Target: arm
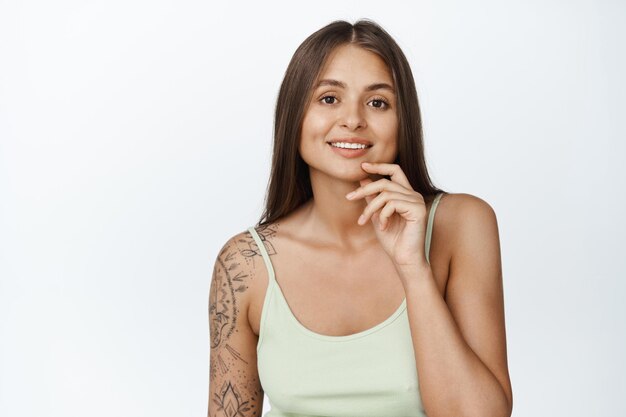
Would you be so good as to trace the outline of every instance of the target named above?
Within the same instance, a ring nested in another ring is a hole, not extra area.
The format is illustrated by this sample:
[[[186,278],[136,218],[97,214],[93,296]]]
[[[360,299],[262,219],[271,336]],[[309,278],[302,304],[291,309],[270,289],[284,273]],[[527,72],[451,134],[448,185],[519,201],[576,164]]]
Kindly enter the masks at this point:
[[[248,319],[249,293],[247,284],[251,274],[243,252],[237,246],[239,235],[230,239],[222,248],[215,262],[209,295],[210,361],[208,417],[222,417],[234,415],[249,417],[261,416],[264,394],[258,377],[256,346],[258,338],[251,329]]]
[[[475,196],[459,194],[447,198],[449,206],[444,220],[453,232],[449,237],[452,252],[448,282],[444,298],[438,289],[429,264],[400,271],[406,279],[407,307],[420,381],[420,388],[426,413],[432,417],[462,416],[499,417],[510,417],[512,409],[512,393],[507,366],[502,276],[498,230],[495,213],[487,203]]]

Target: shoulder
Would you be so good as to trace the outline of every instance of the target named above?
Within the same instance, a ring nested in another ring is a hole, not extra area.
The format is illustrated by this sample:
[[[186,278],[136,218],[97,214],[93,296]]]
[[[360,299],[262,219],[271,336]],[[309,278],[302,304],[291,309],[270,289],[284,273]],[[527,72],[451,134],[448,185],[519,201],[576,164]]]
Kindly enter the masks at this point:
[[[474,264],[487,260],[495,266],[499,263],[499,234],[496,213],[492,206],[482,198],[466,193],[447,194],[442,197],[438,211],[443,230],[445,228],[446,238],[449,246],[451,267],[452,270],[461,266],[466,267],[470,264]]]
[[[435,223],[435,231],[439,231],[445,238],[452,257],[465,245],[473,243],[479,245],[480,239],[497,234],[497,221],[495,212],[491,205],[483,199],[475,195],[464,193],[445,193],[440,199],[436,210]]]
[[[238,264],[241,268],[248,264],[247,259],[254,255],[255,250],[253,249],[254,241],[252,235],[248,229],[246,229],[230,236],[222,245],[219,251],[216,261],[229,265]]]
[[[495,217],[495,212],[489,203],[479,197],[465,193],[444,193],[438,205],[437,213],[442,212],[441,217],[445,216],[448,221],[453,221],[457,227],[461,223],[473,222],[487,219],[491,217]]]
[[[465,193],[450,193],[444,192],[440,199],[439,206],[445,205],[449,207],[453,207],[457,209],[465,209],[492,210],[491,206],[486,201],[479,197],[471,194]]]
[[[230,236],[222,245],[215,259],[211,287],[211,292],[214,297],[218,297],[227,303],[232,303],[232,308],[236,308],[239,315],[247,315],[250,302],[252,281],[259,263],[257,259],[261,256],[251,233],[246,229]]]

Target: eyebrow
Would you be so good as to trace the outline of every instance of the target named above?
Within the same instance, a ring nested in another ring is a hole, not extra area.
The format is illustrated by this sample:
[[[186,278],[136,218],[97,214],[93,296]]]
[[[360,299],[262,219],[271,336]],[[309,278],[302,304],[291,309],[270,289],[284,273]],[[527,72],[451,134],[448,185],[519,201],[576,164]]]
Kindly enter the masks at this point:
[[[346,89],[346,84],[340,81],[332,79],[323,79],[317,84],[316,88],[323,86],[333,86],[342,88]],[[386,89],[395,94],[394,88],[390,85],[386,83],[375,83],[366,87],[364,91],[372,91],[380,89]]]

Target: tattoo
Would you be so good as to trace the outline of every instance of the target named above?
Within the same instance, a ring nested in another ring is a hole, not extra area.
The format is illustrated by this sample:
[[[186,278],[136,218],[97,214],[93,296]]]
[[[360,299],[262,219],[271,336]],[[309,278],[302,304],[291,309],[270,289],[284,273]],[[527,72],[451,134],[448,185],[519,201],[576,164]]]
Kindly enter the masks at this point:
[[[228,342],[236,331],[237,320],[241,312],[238,301],[247,288],[251,276],[244,271],[254,270],[241,262],[249,263],[261,258],[261,252],[250,232],[246,231],[222,248],[215,262],[209,298],[210,345],[211,349],[210,362],[210,378],[218,392],[212,393],[211,402],[217,406],[216,416],[235,417],[244,417],[261,415],[257,405],[262,404],[263,391],[256,375],[246,375],[236,369],[237,365],[249,365],[249,361]],[[268,239],[277,232],[269,226],[261,226],[257,231],[269,254],[276,254],[275,249]],[[208,417],[212,417],[214,410],[209,403]]]
[[[211,347],[214,348],[218,347],[221,341],[227,339],[233,332],[236,322],[238,311],[235,293],[245,291],[246,287],[242,283],[243,279],[248,275],[236,270],[240,265],[234,261],[235,254],[230,245],[227,245],[220,254],[215,264],[214,271],[214,282],[211,288],[209,307],[211,341]]]
[[[240,354],[233,348],[227,344],[224,347],[230,352],[232,356],[240,360],[246,364],[248,364],[248,362],[243,359],[242,358]]]
[[[276,254],[275,248],[269,239],[274,237],[276,234],[276,228],[279,223],[274,224],[261,226],[257,229],[257,233],[263,244],[269,256]],[[258,257],[262,257],[261,252],[252,236],[248,233],[245,235],[250,237],[250,240],[244,239],[240,240],[240,242],[245,243],[249,248],[242,250],[242,255],[252,257],[258,254]]]
[[[242,397],[231,384],[230,382],[225,382],[220,392],[214,395],[214,402],[219,406],[218,410],[224,411],[224,415],[229,417],[233,416],[245,415],[242,413],[249,411],[248,401],[242,401]]]

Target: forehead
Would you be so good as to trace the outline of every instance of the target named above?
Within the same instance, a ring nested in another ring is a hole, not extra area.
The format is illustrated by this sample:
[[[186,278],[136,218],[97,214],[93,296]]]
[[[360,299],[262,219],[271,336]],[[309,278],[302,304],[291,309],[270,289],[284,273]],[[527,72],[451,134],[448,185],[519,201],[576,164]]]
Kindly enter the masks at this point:
[[[367,82],[374,81],[392,83],[392,76],[384,60],[378,55],[361,47],[351,44],[345,44],[334,49],[328,57],[327,61],[321,71],[319,78],[354,78],[363,79]]]

